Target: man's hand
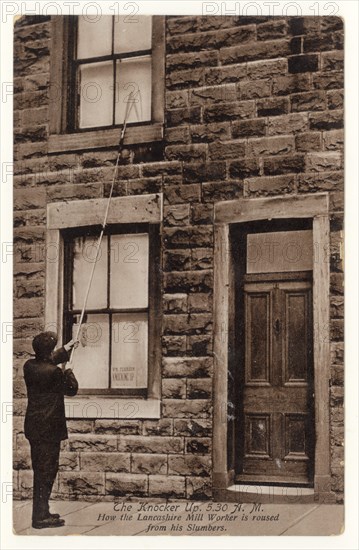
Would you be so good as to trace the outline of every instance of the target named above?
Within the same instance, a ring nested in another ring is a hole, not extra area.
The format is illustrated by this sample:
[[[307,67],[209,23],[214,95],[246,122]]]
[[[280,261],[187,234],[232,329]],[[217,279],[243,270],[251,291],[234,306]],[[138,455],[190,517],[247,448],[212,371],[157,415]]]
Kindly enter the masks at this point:
[[[71,339],[68,343],[64,345],[64,347],[66,351],[70,351],[74,346],[75,350],[78,346],[79,344],[79,341],[74,339]]]

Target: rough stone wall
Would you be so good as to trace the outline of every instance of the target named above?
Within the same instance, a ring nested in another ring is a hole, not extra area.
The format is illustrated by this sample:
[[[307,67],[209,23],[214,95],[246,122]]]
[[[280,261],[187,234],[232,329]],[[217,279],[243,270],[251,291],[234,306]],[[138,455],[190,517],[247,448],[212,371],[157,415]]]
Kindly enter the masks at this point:
[[[70,439],[64,443],[56,489],[57,495],[71,498],[122,495],[189,498],[211,498],[212,374],[213,202],[235,198],[330,192],[331,221],[331,346],[330,415],[332,488],[339,502],[343,494],[343,277],[340,247],[343,213],[343,24],[340,18],[192,17],[167,17],[166,60],[166,125],[164,143],[127,148],[123,151],[116,195],[164,192],[163,253],[162,420],[69,420]],[[22,378],[22,366],[31,351],[31,338],[44,327],[44,245],[47,202],[107,196],[115,160],[115,149],[52,155],[47,153],[49,101],[49,47],[51,26],[49,19],[28,17],[17,22],[15,34],[15,78],[14,113],[16,174],[14,178],[14,310],[15,326],[14,349],[14,488],[16,497],[29,497],[32,481],[28,444],[22,431],[26,392]]]

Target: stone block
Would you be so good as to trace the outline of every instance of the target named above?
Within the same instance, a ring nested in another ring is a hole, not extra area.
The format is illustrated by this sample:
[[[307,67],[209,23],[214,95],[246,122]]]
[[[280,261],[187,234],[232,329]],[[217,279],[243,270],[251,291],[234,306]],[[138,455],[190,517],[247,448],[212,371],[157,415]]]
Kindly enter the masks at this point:
[[[160,419],[158,420],[145,420],[143,423],[143,435],[172,435],[173,431],[172,420],[170,419]]]
[[[166,155],[169,160],[177,160],[185,162],[202,161],[206,161],[206,152],[207,148],[205,144],[195,144],[191,145],[174,145],[166,147]]]
[[[211,159],[213,160],[217,159],[218,160],[234,159],[245,156],[245,142],[244,138],[239,140],[235,140],[227,141],[228,140],[221,141],[219,140],[214,142],[209,145],[209,154]],[[233,126],[232,131],[233,133]]]
[[[222,124],[218,123],[212,123],[200,125],[192,125],[190,128],[190,136],[193,143],[209,143],[216,142],[220,140],[225,140],[230,138],[230,122],[226,122]]]
[[[241,181],[232,181],[225,182],[211,182],[202,184],[202,198],[205,203],[213,203],[218,201],[235,199],[243,196],[243,185]]]
[[[142,497],[148,495],[148,483],[146,475],[136,474],[123,474],[125,473],[118,474],[106,473],[105,489],[106,495],[117,496],[130,496],[128,497],[137,496]]]
[[[314,111],[322,111],[326,110],[326,95],[324,91],[317,91],[313,92],[307,92],[290,95],[291,107],[291,112]]]
[[[214,67],[205,69],[205,85],[218,85],[238,82],[246,77],[246,64],[242,64],[226,66]]]
[[[339,170],[343,169],[343,161],[342,154],[338,152],[321,152],[317,153],[311,153],[306,156],[306,172],[327,172]]]
[[[189,295],[188,300],[188,309],[190,313],[211,312],[212,310],[212,295],[207,293],[198,293]]]
[[[277,116],[289,113],[290,108],[289,97],[273,97],[271,98],[267,98],[261,99],[257,101],[257,113],[258,117]]]
[[[170,54],[166,56],[166,69],[170,72],[175,70],[194,69],[200,67],[204,67],[206,68],[218,65],[218,53],[215,51],[209,51],[195,52],[189,52],[177,54]]]
[[[205,270],[213,268],[213,250],[209,248],[196,248],[191,250],[191,268],[194,270],[201,269],[205,269]]]
[[[154,497],[175,498],[184,498],[186,493],[185,492],[185,477],[178,476],[160,475],[149,475],[149,494]]]
[[[199,124],[201,121],[201,107],[192,107],[190,108],[180,108],[168,110],[166,114],[167,127],[187,126],[189,124]],[[167,160],[181,160],[181,157],[170,156],[172,157],[167,156]]]
[[[211,410],[212,408],[210,400],[189,400],[167,399],[163,399],[163,416],[167,418],[208,418],[211,414]]]
[[[254,80],[244,81],[239,84],[239,97],[241,100],[245,100],[261,98],[267,97],[271,95],[272,84],[270,79],[266,79],[262,80]]]
[[[115,435],[111,435],[107,436],[88,434],[78,435],[79,434],[73,435],[69,434],[69,448],[71,451],[90,452],[100,451],[113,452],[117,450],[117,439]]]
[[[215,104],[204,108],[204,112],[203,117],[205,122],[212,122],[216,121],[221,122],[224,120],[241,119],[247,119],[255,117],[255,104],[254,100],[243,100],[245,101],[228,102]],[[259,112],[257,116],[260,116]]]
[[[171,356],[174,355],[183,355],[186,351],[186,336],[176,336],[173,335],[169,336],[162,336],[162,346],[163,354]]]
[[[182,272],[172,272],[164,275],[164,287],[166,292],[177,292],[181,293],[188,292],[207,292],[213,290],[213,275],[211,271],[201,270],[202,271]],[[173,334],[180,334],[173,323],[176,319],[171,319],[166,315],[168,332],[170,333],[173,329],[177,330]],[[179,320],[182,327],[180,330],[186,329],[187,322],[183,322],[183,318]]]
[[[164,357],[162,363],[163,367],[162,371],[164,377],[169,378],[206,378],[212,371],[213,359],[210,357]]]
[[[209,438],[202,437],[200,438],[186,438],[185,448],[185,452],[191,454],[203,454],[205,455],[210,453],[211,451],[212,440]]]
[[[84,419],[76,420],[68,419],[67,421],[67,425],[68,433],[89,433],[93,432],[94,427],[94,423],[92,420],[88,420]]]
[[[101,472],[83,472],[59,472],[59,493],[64,497],[76,496],[76,497],[93,495],[94,496],[104,495],[105,489],[105,474]]]
[[[207,379],[204,378],[200,379],[191,379],[187,380],[187,396],[186,394],[187,399],[211,399],[212,395],[212,386],[213,382],[211,378]]]
[[[332,110],[343,109],[344,107],[344,90],[331,90],[327,92],[327,99],[328,109]]]
[[[278,38],[282,38],[286,36],[288,32],[288,19],[272,18],[270,21],[257,25],[257,40],[265,41]]]
[[[214,215],[213,209],[213,205],[200,203],[201,204],[191,204],[191,222],[194,224],[212,224]]]
[[[197,477],[187,477],[186,493],[186,497],[189,499],[198,501],[207,500],[212,497],[212,485],[210,481],[205,478]]]
[[[95,433],[104,434],[131,434],[135,435],[141,433],[141,422],[138,420],[131,420],[123,419],[113,420],[99,419],[95,421]]]
[[[74,452],[65,452],[67,451],[60,453],[59,468],[60,471],[67,471],[78,470],[80,469],[79,464],[79,457],[78,453]]]
[[[327,72],[338,71],[342,71],[344,68],[344,54],[343,50],[324,52],[321,55],[321,61],[322,71]]]
[[[288,58],[288,69],[289,73],[298,73],[315,72],[319,70],[319,56],[316,54],[309,54],[305,55],[295,55]]]
[[[163,213],[163,220],[165,225],[172,226],[189,225],[190,205],[188,204],[175,204],[168,206],[164,206]]]
[[[318,113],[314,113],[309,115],[309,122],[311,130],[324,130],[326,131],[334,129],[338,129],[343,128],[343,110],[332,110]]]
[[[233,121],[232,126],[232,134],[233,138],[257,137],[266,135],[266,118],[261,119],[254,119],[237,121]]]
[[[340,172],[319,172],[321,173],[301,174],[298,177],[298,192],[301,193],[323,191],[328,191],[339,190],[343,188],[343,174]]]
[[[201,437],[211,436],[212,432],[212,421],[209,419],[191,419],[174,419],[174,435],[182,436]]]
[[[240,161],[234,161],[230,163],[229,168],[229,174],[231,178],[238,178],[242,179],[250,177],[259,175],[260,169],[258,159],[247,159],[247,158]]]
[[[167,455],[153,454],[133,454],[131,462],[131,471],[135,473],[144,474],[167,474]]]
[[[323,133],[323,139],[324,149],[329,151],[333,151],[342,150],[344,147],[344,130],[331,130]]]
[[[14,193],[14,210],[22,210],[42,208],[44,209],[46,205],[46,192],[45,188],[29,188],[25,189],[17,189]]]
[[[284,176],[262,176],[264,177],[246,179],[244,184],[245,186],[245,195],[249,197],[254,196],[272,196],[293,193],[295,190],[295,184],[296,180],[294,175],[286,175]]]
[[[268,120],[268,135],[287,134],[288,132],[288,128],[290,128],[292,134],[294,134],[308,130],[308,114],[299,113],[295,113],[282,116],[274,117],[270,117]]]
[[[130,472],[130,455],[126,453],[113,452],[109,453],[105,452],[98,452],[94,453],[80,453],[80,458],[81,470],[91,472]]]
[[[162,398],[180,399],[184,399],[186,396],[186,384],[185,380],[181,380],[174,378],[175,379],[167,378],[162,380]]]
[[[294,136],[287,135],[285,136],[277,136],[253,139],[249,138],[248,140],[246,157],[258,156],[277,155],[281,155],[293,152],[295,148]]]
[[[187,312],[187,308],[188,294],[165,294],[163,297],[163,308],[165,313],[183,313]]]
[[[199,202],[201,199],[201,188],[200,184],[188,184],[184,185],[170,185],[164,188],[164,202],[168,204],[176,203],[191,202]]]
[[[176,475],[197,476],[202,476],[207,477],[211,475],[211,456],[189,455],[173,455],[168,457],[168,473]]]
[[[166,315],[164,318],[163,329],[165,334],[171,333],[174,334],[187,334],[185,335],[193,334],[208,333],[212,331],[212,316],[208,314],[189,314],[187,315],[180,314],[176,315]]]
[[[243,44],[232,47],[223,47],[220,52],[220,60],[223,65],[252,61],[257,61],[266,59],[286,57],[290,53],[290,49],[288,41],[284,39],[277,40],[258,42],[250,42],[246,44]]]
[[[187,341],[187,353],[194,357],[202,356],[211,355],[213,351],[213,343],[211,335],[189,335]]]
[[[305,167],[305,160],[303,155],[298,154],[296,155],[281,156],[270,158],[264,158],[264,175],[276,175],[292,173],[303,172]]]
[[[220,162],[216,162],[196,163],[192,163],[185,165],[183,171],[184,183],[191,183],[207,181],[213,181],[225,178],[226,169],[225,162]]]
[[[284,75],[287,73],[288,67],[287,59],[283,58],[278,59],[272,59],[256,61],[249,61],[247,64],[247,74],[248,78],[253,79],[258,79],[271,78],[278,75]]]
[[[14,450],[13,455],[13,468],[16,470],[29,470],[31,467],[31,460],[30,453],[27,451],[20,451]]]
[[[119,436],[118,441],[118,450],[121,452],[144,453],[168,453],[170,454],[183,452],[183,439],[179,437],[161,436]],[[161,415],[164,417],[167,415]]]
[[[297,151],[301,152],[305,152],[320,151],[322,148],[322,136],[320,132],[305,132],[295,136],[295,146]]]

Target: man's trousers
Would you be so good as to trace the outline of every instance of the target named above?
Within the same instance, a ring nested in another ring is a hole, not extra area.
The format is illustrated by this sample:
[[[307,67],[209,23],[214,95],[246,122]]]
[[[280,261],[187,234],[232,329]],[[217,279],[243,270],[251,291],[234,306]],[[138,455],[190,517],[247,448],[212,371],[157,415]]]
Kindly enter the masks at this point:
[[[59,463],[60,445],[61,441],[30,440],[32,466],[34,474],[33,487],[33,506],[32,521],[39,521],[49,516],[49,500],[54,482],[58,471]]]

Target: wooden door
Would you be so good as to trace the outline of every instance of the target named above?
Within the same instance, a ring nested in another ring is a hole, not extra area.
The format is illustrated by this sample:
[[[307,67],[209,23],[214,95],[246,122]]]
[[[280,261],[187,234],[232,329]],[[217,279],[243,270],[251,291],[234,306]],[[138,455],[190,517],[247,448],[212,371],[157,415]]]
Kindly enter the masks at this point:
[[[312,294],[310,281],[293,280],[293,273],[290,280],[272,281],[252,282],[245,282],[243,289],[243,327],[244,350],[240,394],[240,414],[238,430],[239,455],[239,480],[261,483],[278,483],[309,484],[312,478],[313,456],[313,391],[312,387],[313,369],[312,346]]]

